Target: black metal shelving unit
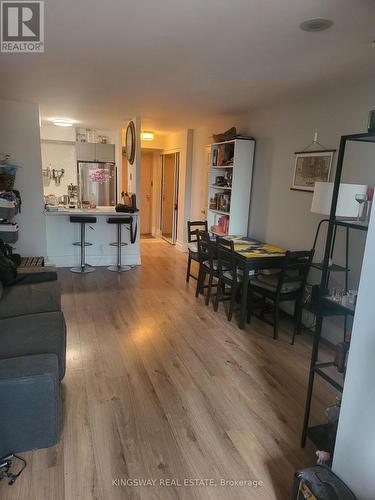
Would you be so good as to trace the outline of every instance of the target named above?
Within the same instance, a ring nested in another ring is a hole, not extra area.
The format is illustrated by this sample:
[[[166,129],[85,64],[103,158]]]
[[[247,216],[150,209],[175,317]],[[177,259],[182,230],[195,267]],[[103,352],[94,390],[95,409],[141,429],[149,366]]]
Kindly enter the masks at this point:
[[[305,304],[305,309],[316,316],[316,321],[309,376],[301,441],[301,447],[305,446],[307,437],[316,445],[318,449],[325,450],[333,454],[335,443],[335,435],[328,424],[309,427],[309,422],[312,398],[315,376],[318,375],[337,390],[342,393],[344,385],[344,374],[338,372],[333,362],[318,362],[319,349],[324,318],[331,316],[344,316],[346,326],[346,317],[355,315],[355,306],[349,304],[345,305],[334,302],[327,297],[328,283],[331,272],[345,272],[345,284],[346,290],[348,285],[348,256],[349,230],[367,231],[368,227],[367,222],[358,221],[337,220],[335,215],[347,142],[370,142],[375,143],[375,132],[369,132],[342,136],[340,142],[330,214],[329,218],[320,222],[327,222],[328,226],[323,263],[312,266],[322,271],[321,281],[319,288],[319,298],[315,303]],[[346,231],[346,267],[328,264],[332,258],[337,228],[342,226]]]

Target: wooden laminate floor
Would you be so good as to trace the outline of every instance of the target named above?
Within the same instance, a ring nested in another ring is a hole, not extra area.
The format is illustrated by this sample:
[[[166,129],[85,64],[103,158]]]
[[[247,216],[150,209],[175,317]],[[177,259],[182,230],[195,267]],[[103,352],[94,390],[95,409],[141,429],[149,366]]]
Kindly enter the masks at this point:
[[[279,342],[272,340],[271,328],[255,319],[244,331],[238,329],[235,320],[228,324],[222,304],[218,314],[194,297],[195,281],[185,285],[186,256],[164,242],[146,239],[143,243],[143,266],[119,275],[98,267],[95,273],[80,277],[65,269],[59,270],[63,291],[63,306],[68,328],[67,374],[63,382],[63,425],[61,442],[53,448],[22,454],[28,460],[28,467],[15,485],[10,488],[4,480],[0,482],[0,500],[78,500],[157,499],[164,500],[289,499],[294,470],[314,463],[314,449],[309,443],[304,451],[299,446],[311,343],[307,335],[298,338],[295,347],[289,346],[290,324],[284,319]],[[314,408],[315,418],[334,397],[324,384],[318,381]],[[221,485],[221,480],[242,480],[262,481],[262,486]],[[135,480],[148,480],[156,486],[136,487]],[[192,486],[198,479],[203,480],[199,486]],[[189,485],[183,486],[184,480],[190,480]]]

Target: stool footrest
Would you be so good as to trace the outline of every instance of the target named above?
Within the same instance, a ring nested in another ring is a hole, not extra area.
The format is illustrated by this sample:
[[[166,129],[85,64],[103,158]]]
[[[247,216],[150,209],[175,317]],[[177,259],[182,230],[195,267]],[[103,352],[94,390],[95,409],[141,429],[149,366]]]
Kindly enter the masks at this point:
[[[132,267],[127,265],[112,265],[107,267],[108,270],[114,272],[119,272],[119,273],[128,271],[132,269]]]
[[[71,268],[70,269],[71,272],[81,274],[85,274],[90,273],[95,271],[95,268],[87,264],[83,265],[85,266],[78,266]]]
[[[75,242],[71,244],[74,246],[79,246],[79,247],[81,246],[81,242]],[[93,244],[89,242],[84,242],[84,246],[86,247],[88,246],[92,246]]]
[[[113,246],[117,247],[118,245],[118,243],[117,242],[116,242],[109,243],[109,246]],[[121,247],[129,245],[127,243],[121,242],[121,246],[120,244]]]

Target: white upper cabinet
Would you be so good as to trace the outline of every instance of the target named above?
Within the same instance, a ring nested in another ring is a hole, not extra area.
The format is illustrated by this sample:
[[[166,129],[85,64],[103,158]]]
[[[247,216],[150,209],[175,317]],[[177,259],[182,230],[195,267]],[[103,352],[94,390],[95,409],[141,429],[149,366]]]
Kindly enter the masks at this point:
[[[80,141],[77,145],[77,161],[86,161],[109,162],[115,162],[115,144],[84,143],[80,143]]]
[[[95,160],[101,162],[114,162],[115,160],[115,145],[113,144],[95,144],[95,154],[96,156]]]
[[[79,142],[76,146],[77,154],[77,161],[95,161],[95,148],[96,144],[92,143],[83,143]]]

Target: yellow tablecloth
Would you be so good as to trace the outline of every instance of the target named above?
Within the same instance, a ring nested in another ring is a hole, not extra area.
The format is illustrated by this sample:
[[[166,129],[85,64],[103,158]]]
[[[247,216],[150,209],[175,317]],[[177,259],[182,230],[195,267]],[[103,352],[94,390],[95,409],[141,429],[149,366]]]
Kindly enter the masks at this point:
[[[264,243],[249,237],[233,236],[227,238],[234,241],[234,251],[246,258],[256,258],[279,257],[285,257],[286,250],[280,247],[275,246]]]

